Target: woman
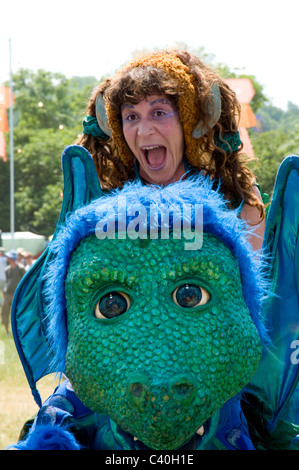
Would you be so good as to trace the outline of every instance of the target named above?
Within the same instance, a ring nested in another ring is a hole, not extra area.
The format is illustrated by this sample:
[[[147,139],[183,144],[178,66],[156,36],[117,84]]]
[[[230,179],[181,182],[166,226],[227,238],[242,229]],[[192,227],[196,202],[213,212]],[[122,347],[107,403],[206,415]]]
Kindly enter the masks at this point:
[[[259,250],[262,246],[265,213],[261,196],[255,184],[254,175],[246,165],[246,157],[241,154],[242,146],[238,130],[238,121],[240,106],[234,93],[219,76],[196,57],[185,51],[164,51],[145,55],[129,63],[112,78],[108,79],[97,88],[92,95],[87,110],[88,114],[83,122],[83,135],[77,143],[85,147],[92,155],[102,187],[108,189],[122,186],[124,182],[139,177],[147,184],[168,184],[195,172],[202,172],[209,175],[225,196],[230,207],[236,207],[243,204],[240,216],[252,226],[254,234],[249,238],[254,250]]]

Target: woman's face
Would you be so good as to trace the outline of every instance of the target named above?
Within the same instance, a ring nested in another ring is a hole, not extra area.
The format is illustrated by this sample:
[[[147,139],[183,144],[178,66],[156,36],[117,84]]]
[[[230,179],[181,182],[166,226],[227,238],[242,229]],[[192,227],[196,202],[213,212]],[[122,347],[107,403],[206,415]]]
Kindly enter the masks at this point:
[[[150,95],[135,105],[127,103],[123,103],[122,110],[123,131],[126,142],[138,161],[140,176],[150,183],[161,184],[168,184],[178,180],[185,172],[183,159],[184,149],[184,138],[183,129],[180,123],[176,108],[166,96]]]

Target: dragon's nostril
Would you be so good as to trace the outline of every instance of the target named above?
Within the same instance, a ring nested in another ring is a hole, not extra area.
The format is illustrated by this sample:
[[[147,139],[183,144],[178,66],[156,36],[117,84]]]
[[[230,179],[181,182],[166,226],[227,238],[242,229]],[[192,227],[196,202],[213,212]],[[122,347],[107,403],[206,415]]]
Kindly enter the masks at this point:
[[[194,381],[192,377],[186,377],[185,375],[177,374],[171,380],[171,392],[174,399],[182,404],[190,404],[195,397],[196,393],[196,388],[193,383]]]
[[[130,385],[130,392],[133,396],[137,397],[137,398],[142,396],[146,388],[145,386],[144,386],[140,383],[133,383],[131,384]]]
[[[129,402],[136,407],[141,410],[145,407],[148,400],[147,399],[150,393],[151,382],[148,377],[146,373],[142,372],[135,372],[130,375],[127,383],[126,390],[126,395]]]
[[[178,383],[173,386],[174,393],[179,397],[183,397],[184,398],[192,394],[193,390],[193,385],[190,383]]]
[[[128,384],[128,389],[127,387],[128,395],[128,400],[135,406],[141,410],[146,404],[146,397],[148,393],[148,387],[146,383],[142,383],[142,381],[137,380],[139,381],[133,381]]]

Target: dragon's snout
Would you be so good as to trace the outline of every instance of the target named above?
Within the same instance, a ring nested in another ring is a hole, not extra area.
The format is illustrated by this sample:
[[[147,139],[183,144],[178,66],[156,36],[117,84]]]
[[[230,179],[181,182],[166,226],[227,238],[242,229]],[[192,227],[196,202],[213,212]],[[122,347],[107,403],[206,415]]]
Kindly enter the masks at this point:
[[[197,392],[196,379],[190,374],[175,373],[170,377],[151,378],[148,374],[139,372],[131,375],[128,380],[127,393],[128,400],[137,408],[142,409],[150,402],[155,407],[160,403],[178,406],[187,406],[191,405],[195,398]]]
[[[183,371],[166,369],[162,370],[140,370],[131,373],[127,378],[125,391],[126,395],[126,409],[124,413],[128,418],[121,423],[126,431],[151,448],[163,450],[176,448],[187,442],[200,426],[210,415],[209,411],[201,411],[207,400],[202,399],[200,378],[189,371]]]

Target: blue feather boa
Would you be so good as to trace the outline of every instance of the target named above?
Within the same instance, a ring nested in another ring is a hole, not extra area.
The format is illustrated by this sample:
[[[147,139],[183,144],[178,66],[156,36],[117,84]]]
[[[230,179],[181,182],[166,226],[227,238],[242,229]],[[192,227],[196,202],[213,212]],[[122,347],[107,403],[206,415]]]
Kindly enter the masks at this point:
[[[27,450],[80,450],[80,446],[73,435],[63,427],[50,425],[39,425],[34,427],[25,440],[21,441],[14,445],[10,447],[10,449]]]

